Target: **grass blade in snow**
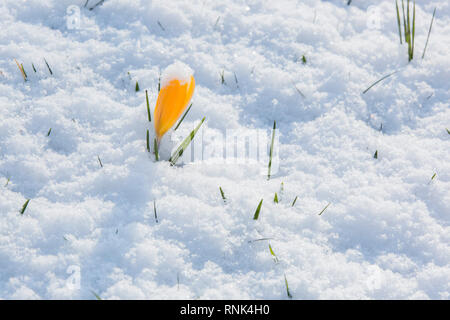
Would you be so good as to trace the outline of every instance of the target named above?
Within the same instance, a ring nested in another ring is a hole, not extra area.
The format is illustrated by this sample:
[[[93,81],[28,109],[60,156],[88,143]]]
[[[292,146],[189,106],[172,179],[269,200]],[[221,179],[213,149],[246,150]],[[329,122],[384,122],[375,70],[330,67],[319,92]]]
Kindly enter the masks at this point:
[[[93,291],[90,292],[95,296],[95,298],[98,300],[102,300],[102,299],[98,294]]]
[[[222,85],[226,85],[226,82],[224,76],[224,70],[220,73],[221,79],[221,83]]]
[[[407,41],[407,34],[406,21],[404,5],[404,0],[402,0],[402,13],[403,19],[404,35],[404,39],[406,43]]]
[[[274,201],[274,203],[279,203],[278,196],[277,192],[275,192]]]
[[[437,174],[438,173],[434,173],[430,180],[428,184],[431,184],[432,182],[435,178]]]
[[[20,63],[15,59],[14,59],[21,73],[24,80],[25,81],[27,81],[27,75],[22,64],[18,64]]]
[[[149,131],[147,128],[146,137],[146,143],[147,151],[150,152],[150,148],[149,137]]]
[[[182,156],[184,152],[190,144],[193,139],[194,139],[195,135],[203,123],[205,119],[205,116],[193,131],[187,136],[174,153],[170,158],[169,161],[174,166],[178,159]]]
[[[328,208],[331,203],[328,203],[322,210],[318,215],[320,215],[318,216],[322,215],[323,212]]]
[[[158,145],[156,137],[154,140],[154,146],[155,160],[158,161],[159,161],[159,156]]]
[[[183,115],[182,117],[176,126],[174,130],[174,131],[177,130],[177,129],[180,125],[184,119],[191,108],[192,106],[192,102],[186,111]]]
[[[158,220],[156,208],[156,201],[154,201],[154,215],[156,223],[158,223]]]
[[[160,92],[161,86],[161,72],[158,79],[158,94]]]
[[[291,207],[293,207],[295,204],[298,198],[298,196],[296,196],[292,203]]]
[[[292,298],[292,296],[289,289],[288,282],[286,276],[287,275],[284,275],[286,288],[286,292],[288,297],[291,298]]]
[[[26,73],[24,68],[22,63],[21,65],[21,70],[22,70],[24,74],[26,79],[28,78],[27,75],[27,73]]]
[[[433,14],[429,29],[426,42],[423,53],[422,58],[423,59],[425,55],[426,50],[427,48],[430,35],[432,28],[435,15],[436,9],[436,7],[433,12]]]
[[[151,115],[149,103],[148,92],[149,91],[145,90],[146,96],[147,113],[148,115],[148,121],[151,122]]]
[[[300,89],[294,84],[294,86],[296,90],[302,97],[302,98],[306,98],[306,97]]]
[[[25,211],[30,201],[30,199],[27,199],[25,203],[23,205],[22,209],[20,210],[20,214],[24,214]]]
[[[279,261],[279,260],[273,250],[269,242],[269,250],[274,259],[274,260],[277,264]]]
[[[50,67],[48,63],[44,57],[44,60],[46,64],[51,75],[53,75],[52,69]]]
[[[396,5],[397,21],[399,34],[400,40],[400,44],[402,44],[402,40],[401,27],[400,17],[398,4],[397,0],[396,1]]]
[[[415,0],[414,0],[413,11],[412,30],[411,45],[410,60],[414,59],[413,58],[415,45]]]
[[[259,217],[259,215],[261,208],[263,200],[262,198],[257,208],[254,215],[253,220],[257,220]]]
[[[95,4],[92,8],[88,9],[91,11],[93,10],[98,6],[102,4],[104,4],[102,3],[106,0],[100,0],[99,2]]]
[[[259,238],[261,239],[249,240],[248,243],[251,243],[261,241],[265,241],[274,239],[272,238]]]
[[[268,172],[268,180],[270,179],[271,173],[272,158],[273,154],[273,150],[275,134],[276,126],[276,121],[274,121],[273,128],[271,144],[270,149],[269,157]]]
[[[407,0],[406,16],[405,13],[405,8],[404,1],[402,0],[402,13],[403,21],[404,37],[405,41],[408,46],[408,61],[412,60],[414,56],[415,30],[415,1],[413,1],[412,15],[412,19],[411,21],[410,8],[410,0]],[[398,15],[397,19],[399,24],[399,14],[397,10]]]
[[[159,22],[161,21],[157,21],[158,24],[160,28],[164,31],[165,31],[165,29],[161,23]]]
[[[219,187],[222,199],[223,199],[224,203],[226,203],[226,199],[223,189],[220,187]]]
[[[364,89],[363,94],[364,94],[368,91],[374,86],[385,79],[393,75],[399,71],[395,71],[391,73],[385,76],[384,76],[380,79],[375,82],[371,85],[365,90]]]

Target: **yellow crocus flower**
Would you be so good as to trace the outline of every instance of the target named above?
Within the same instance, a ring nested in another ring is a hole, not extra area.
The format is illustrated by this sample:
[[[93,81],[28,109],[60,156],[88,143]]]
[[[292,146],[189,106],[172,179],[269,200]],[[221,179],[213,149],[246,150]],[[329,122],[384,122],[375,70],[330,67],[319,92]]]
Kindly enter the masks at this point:
[[[185,80],[182,75],[178,76],[167,76],[171,79],[164,79],[164,75],[163,73],[162,85],[157,100],[154,112],[154,127],[158,143],[159,143],[164,134],[172,127],[188,105],[193,95],[195,85],[195,81],[192,74]]]

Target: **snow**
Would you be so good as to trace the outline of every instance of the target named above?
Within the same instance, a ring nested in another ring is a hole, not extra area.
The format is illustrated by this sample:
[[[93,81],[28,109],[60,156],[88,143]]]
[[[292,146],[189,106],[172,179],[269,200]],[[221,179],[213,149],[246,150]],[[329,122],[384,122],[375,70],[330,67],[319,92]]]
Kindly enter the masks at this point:
[[[450,136],[445,129],[450,127],[450,4],[446,0],[416,1],[416,40],[414,60],[407,63],[407,47],[399,43],[394,1],[329,1],[307,0],[297,1],[109,0],[89,11],[97,1],[73,0],[3,0],[0,5],[0,247],[0,299],[95,299],[93,292],[106,299],[286,299],[285,274],[293,299],[450,299]],[[174,147],[206,116],[206,120],[193,143],[202,141],[206,150],[221,151],[227,130],[263,130],[270,136],[274,119],[277,124],[276,140],[279,168],[274,167],[271,179],[267,180],[267,163],[189,160],[174,167],[146,152],[146,131],[154,127],[147,119],[145,88],[154,109],[160,72],[177,61],[189,66],[195,74],[196,87],[191,111],[173,136]],[[425,58],[421,59],[434,7],[436,15]],[[23,64],[29,78],[25,83],[13,59]],[[398,72],[362,94],[373,82],[394,71]],[[252,220],[259,200],[264,199],[258,221]],[[19,212],[27,199],[31,199],[23,216]],[[276,191],[282,199],[277,205],[272,201]],[[275,264],[268,242],[280,261]],[[227,204],[221,198],[219,186],[224,190]],[[136,80],[142,90],[135,93]],[[43,58],[53,70],[51,76]]]
[[[165,87],[173,80],[177,79],[180,83],[182,85],[190,81],[191,77],[194,73],[192,69],[187,65],[179,61],[177,61],[170,65],[162,72],[161,79],[161,88]]]

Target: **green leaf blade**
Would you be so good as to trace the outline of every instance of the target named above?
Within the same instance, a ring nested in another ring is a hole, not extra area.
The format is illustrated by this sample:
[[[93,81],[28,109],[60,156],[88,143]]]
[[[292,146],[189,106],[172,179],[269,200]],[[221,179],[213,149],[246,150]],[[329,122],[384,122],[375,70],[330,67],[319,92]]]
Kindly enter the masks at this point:
[[[186,116],[190,110],[192,106],[192,102],[186,111],[183,115],[182,117],[174,129],[174,131],[176,131]]]
[[[148,121],[151,122],[151,115],[149,103],[148,92],[149,91],[145,90],[146,96],[146,104],[148,117]]]
[[[259,216],[263,201],[263,199],[261,199],[256,210],[254,215],[253,220],[258,220]]]
[[[321,216],[325,210],[329,207],[331,203],[328,203],[322,210],[318,215]]]
[[[169,161],[171,165],[175,165],[178,160],[183,154],[194,138],[197,132],[198,131],[205,120],[205,116],[197,126],[184,140],[170,158]]]
[[[272,134],[272,138],[271,143],[269,156],[268,173],[268,180],[270,180],[271,174],[272,159],[273,155],[273,151],[275,135],[276,125],[276,121],[274,121]]]
[[[224,193],[223,189],[219,186],[219,191],[220,189],[221,196],[224,202],[225,203],[226,203],[226,199],[227,200]]]
[[[20,211],[20,214],[23,215],[26,210],[28,205],[30,201],[30,199],[27,199],[25,203],[23,205]]]
[[[292,203],[291,207],[295,207],[294,206],[298,198],[298,196],[296,196]]]
[[[291,300],[292,298],[292,296],[290,292],[288,282],[286,276],[287,275],[284,275],[286,290],[287,295]]]

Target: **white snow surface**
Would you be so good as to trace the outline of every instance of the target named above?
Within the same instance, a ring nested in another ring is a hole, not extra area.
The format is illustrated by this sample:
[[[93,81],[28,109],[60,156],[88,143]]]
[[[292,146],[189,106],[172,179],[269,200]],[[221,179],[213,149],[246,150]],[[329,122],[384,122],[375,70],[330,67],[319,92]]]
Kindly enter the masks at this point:
[[[293,299],[450,299],[450,136],[445,129],[450,127],[450,3],[446,0],[416,1],[415,58],[408,64],[406,46],[399,43],[394,1],[353,0],[349,7],[346,1],[293,0],[277,1],[253,0],[216,1],[202,0],[148,1],[109,0],[89,11],[97,1],[73,0],[2,0],[0,4],[0,247],[0,299],[95,299],[94,292],[104,299],[287,299],[284,275]],[[270,129],[276,119],[280,168],[269,180],[249,163],[214,164],[197,161],[173,167],[166,161],[155,162],[146,149],[146,130],[154,127],[147,119],[144,89],[148,89],[152,109],[156,102],[159,73],[175,61],[182,61],[195,71],[196,87],[193,106],[180,128],[185,135],[205,116],[204,137],[230,129]],[[71,4],[80,8],[79,27],[70,29],[66,21],[72,17]],[[434,7],[436,15],[425,58],[421,59]],[[398,69],[397,73],[362,94],[371,83]],[[25,83],[13,59],[23,64],[29,80]],[[278,205],[272,201],[283,181],[285,187]],[[260,199],[264,199],[258,221],[252,219]],[[228,204],[222,202],[218,186],[223,188]],[[31,199],[23,215],[19,213],[26,199]],[[277,264],[268,249],[269,242],[278,259]],[[43,58],[53,71],[51,76]],[[135,93],[136,80],[141,90]]]

